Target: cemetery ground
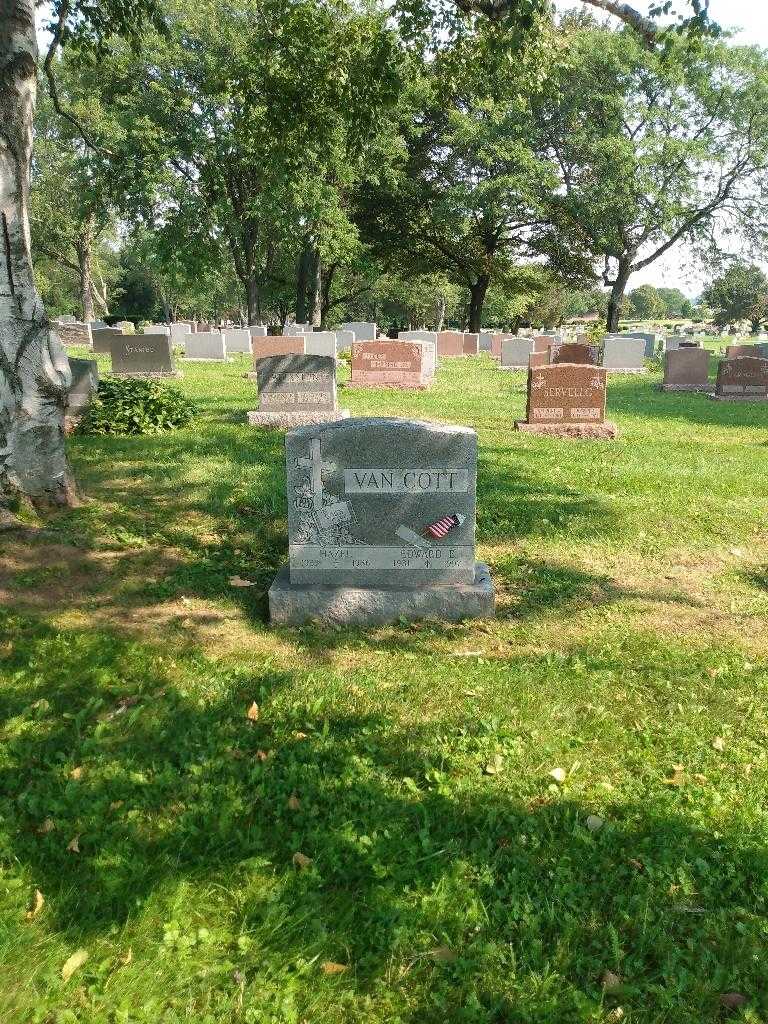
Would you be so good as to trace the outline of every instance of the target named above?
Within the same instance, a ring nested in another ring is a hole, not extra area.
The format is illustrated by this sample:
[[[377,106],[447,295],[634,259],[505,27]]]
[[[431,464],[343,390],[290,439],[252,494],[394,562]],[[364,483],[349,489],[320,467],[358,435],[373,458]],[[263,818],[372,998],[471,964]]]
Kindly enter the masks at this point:
[[[88,504],[53,519],[41,535],[2,540],[0,556],[0,965],[0,1017],[4,1022],[336,1024],[492,1024],[623,1021],[638,1024],[768,1019],[768,628],[768,413],[765,407],[655,391],[660,375],[609,377],[608,413],[621,429],[616,442],[568,442],[513,433],[525,405],[524,374],[500,372],[486,356],[443,362],[431,392],[341,391],[339,401],[355,414],[389,414],[467,424],[479,431],[478,557],[490,564],[499,595],[495,621],[336,629],[269,629],[265,594],[287,547],[282,435],[244,425],[255,398],[244,357],[228,365],[183,364],[181,388],[198,402],[201,415],[186,429],[161,437],[74,437],[69,448]]]

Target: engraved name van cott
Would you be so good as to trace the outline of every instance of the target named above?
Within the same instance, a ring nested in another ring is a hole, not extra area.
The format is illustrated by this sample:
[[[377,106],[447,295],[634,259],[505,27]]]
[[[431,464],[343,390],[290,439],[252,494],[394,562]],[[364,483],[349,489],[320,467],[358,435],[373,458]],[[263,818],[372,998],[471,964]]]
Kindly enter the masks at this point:
[[[342,421],[331,426],[298,428],[286,436],[290,583],[398,587],[420,587],[438,584],[475,583],[475,540],[477,436],[471,429],[401,420],[367,419]]]

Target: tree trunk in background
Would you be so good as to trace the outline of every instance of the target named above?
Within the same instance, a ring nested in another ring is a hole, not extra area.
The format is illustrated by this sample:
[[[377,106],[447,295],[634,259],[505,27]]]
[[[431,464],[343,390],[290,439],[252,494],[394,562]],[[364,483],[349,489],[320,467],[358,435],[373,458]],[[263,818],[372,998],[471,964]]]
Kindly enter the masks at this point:
[[[479,333],[481,327],[483,308],[486,295],[490,282],[490,277],[487,275],[482,275],[475,283],[470,286],[469,321],[469,331],[472,333]]]
[[[52,332],[33,279],[29,225],[29,188],[36,92],[37,45],[32,0],[4,0],[0,22],[0,496],[6,499],[24,496],[40,507],[75,503],[76,491],[64,448],[64,403],[72,380],[68,359],[57,335]]]
[[[618,325],[621,307],[624,296],[630,275],[629,264],[622,261],[620,261],[618,270],[612,286],[611,294],[609,299],[606,325],[609,333],[616,333],[618,330]]]
[[[308,239],[305,239],[298,262],[297,269],[296,304],[295,315],[296,323],[307,323],[307,309],[308,305],[307,298],[309,268],[311,255],[311,250]]]
[[[436,299],[436,305],[435,328],[437,332],[441,332],[443,329],[446,307],[446,298],[444,294],[439,294]]]
[[[308,289],[309,295],[309,320],[315,328],[322,326],[322,264],[319,250],[314,248],[311,255]]]
[[[255,274],[251,273],[248,277],[246,284],[246,296],[248,323],[254,325],[260,323],[261,318],[260,299],[260,290],[257,278]]]
[[[77,254],[80,276],[80,296],[83,321],[87,323],[94,319],[94,292],[92,270],[92,239],[90,229],[90,224],[86,222],[75,244]]]

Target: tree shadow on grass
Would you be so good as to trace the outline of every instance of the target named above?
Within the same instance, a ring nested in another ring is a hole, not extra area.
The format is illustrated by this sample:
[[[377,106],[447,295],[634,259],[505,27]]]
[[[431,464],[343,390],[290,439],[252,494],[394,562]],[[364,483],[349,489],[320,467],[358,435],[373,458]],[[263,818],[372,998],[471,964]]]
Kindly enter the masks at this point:
[[[147,900],[168,898],[182,934],[200,925],[195,894],[220,889],[226,896],[205,906],[205,924],[214,930],[236,915],[238,935],[253,937],[253,953],[237,960],[246,990],[297,961],[341,960],[354,970],[338,980],[339,991],[363,999],[411,985],[398,1019],[414,1024],[581,1021],[600,1011],[599,975],[608,968],[628,979],[623,998],[645,1008],[646,1019],[715,1020],[718,992],[733,988],[764,998],[762,923],[768,855],[763,843],[735,821],[713,832],[696,824],[686,802],[664,787],[649,800],[613,800],[607,824],[593,833],[585,821],[594,808],[547,789],[545,771],[521,784],[514,770],[524,733],[476,715],[456,715],[429,726],[396,726],[385,708],[363,714],[340,709],[327,693],[310,709],[301,695],[292,698],[293,676],[262,664],[246,674],[227,674],[198,660],[178,667],[119,639],[107,645],[85,632],[56,633],[38,622],[5,618],[15,632],[14,650],[0,661],[5,680],[0,699],[6,737],[0,776],[4,857],[46,895],[45,922],[76,948],[135,925]],[[482,764],[501,750],[508,768],[500,777],[482,775]],[[205,982],[232,991],[231,968]],[[184,883],[193,900],[175,906],[172,891]],[[244,710],[256,698],[263,708],[259,721],[249,721]],[[312,859],[304,871],[292,864],[296,851]],[[231,967],[232,947],[226,942],[218,956]],[[67,852],[67,842],[77,834],[81,853]],[[509,659],[510,685],[515,686],[515,660]]]

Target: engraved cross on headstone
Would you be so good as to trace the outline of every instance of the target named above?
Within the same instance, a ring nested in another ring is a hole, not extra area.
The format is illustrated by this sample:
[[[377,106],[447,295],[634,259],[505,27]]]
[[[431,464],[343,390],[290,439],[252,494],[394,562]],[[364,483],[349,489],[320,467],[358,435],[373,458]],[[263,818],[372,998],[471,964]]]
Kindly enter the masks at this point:
[[[296,464],[301,468],[311,469],[311,482],[312,498],[315,509],[321,509],[323,504],[322,497],[323,490],[322,479],[322,472],[332,472],[335,468],[335,463],[323,462],[321,454],[321,438],[315,438],[310,441],[310,458],[299,457]]]

